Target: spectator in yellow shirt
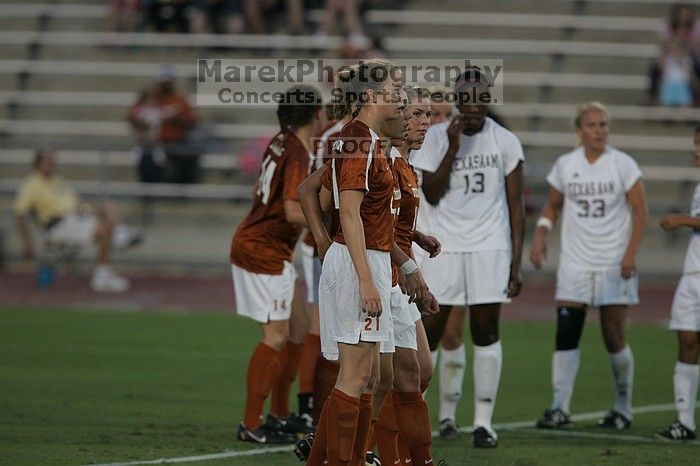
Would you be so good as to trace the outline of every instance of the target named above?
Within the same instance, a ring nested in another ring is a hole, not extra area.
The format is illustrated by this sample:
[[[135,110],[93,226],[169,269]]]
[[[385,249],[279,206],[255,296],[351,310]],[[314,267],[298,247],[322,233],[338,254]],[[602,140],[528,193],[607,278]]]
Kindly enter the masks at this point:
[[[91,278],[91,286],[96,291],[122,292],[130,287],[127,279],[116,274],[110,266],[112,250],[116,248],[121,250],[140,242],[140,234],[135,230],[120,223],[113,207],[109,205],[100,206],[94,213],[90,205],[81,202],[74,189],[60,176],[55,173],[54,151],[47,149],[40,149],[36,153],[33,163],[34,172],[22,183],[17,194],[14,207],[18,231],[23,244],[25,258],[33,259],[35,254],[28,217],[32,216],[40,228],[44,230],[47,243],[61,244],[78,247],[86,247],[93,243],[97,244],[99,252],[98,263]]]

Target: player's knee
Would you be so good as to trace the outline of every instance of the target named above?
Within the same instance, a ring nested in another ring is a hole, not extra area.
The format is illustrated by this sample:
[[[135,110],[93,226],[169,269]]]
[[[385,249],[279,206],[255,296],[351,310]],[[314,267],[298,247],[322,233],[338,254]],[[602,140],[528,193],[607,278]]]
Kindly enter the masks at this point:
[[[557,323],[556,346],[556,350],[561,351],[572,350],[578,348],[585,320],[585,310],[581,309],[564,307],[557,308]]]

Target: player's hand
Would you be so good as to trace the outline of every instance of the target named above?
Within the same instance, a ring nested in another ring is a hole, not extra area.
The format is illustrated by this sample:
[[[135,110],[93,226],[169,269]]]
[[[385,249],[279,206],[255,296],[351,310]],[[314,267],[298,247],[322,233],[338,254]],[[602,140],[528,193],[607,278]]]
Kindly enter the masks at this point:
[[[463,114],[456,114],[452,119],[447,129],[448,140],[449,144],[449,148],[456,150],[460,147],[460,136],[464,129],[465,120]]]
[[[668,232],[676,229],[683,226],[683,215],[679,214],[669,214],[664,216],[661,220],[660,225],[664,230]]]
[[[367,280],[360,280],[359,285],[359,289],[363,311],[370,317],[377,317],[381,315],[382,309],[381,297],[372,279]]]
[[[423,300],[429,292],[428,288],[419,270],[417,270],[413,273],[405,276],[405,290],[404,292],[409,298],[410,303]]]
[[[440,241],[436,238],[432,236],[424,234],[422,234],[415,237],[415,241],[416,240],[419,247],[429,253],[429,257],[433,258],[440,254],[441,250],[441,245]]]
[[[423,300],[416,302],[418,308],[422,315],[427,316],[438,314],[440,310],[439,305],[436,299],[429,291],[428,294]]]
[[[519,295],[522,287],[522,274],[519,267],[512,266],[511,268],[508,286],[508,297],[511,298],[515,297]]]
[[[531,262],[535,268],[535,269],[540,270],[544,262],[547,258],[547,248],[546,243],[543,239],[535,237],[532,243],[529,256]]]
[[[628,279],[636,274],[636,265],[634,257],[630,257],[624,256],[621,265],[621,275],[623,279]]]

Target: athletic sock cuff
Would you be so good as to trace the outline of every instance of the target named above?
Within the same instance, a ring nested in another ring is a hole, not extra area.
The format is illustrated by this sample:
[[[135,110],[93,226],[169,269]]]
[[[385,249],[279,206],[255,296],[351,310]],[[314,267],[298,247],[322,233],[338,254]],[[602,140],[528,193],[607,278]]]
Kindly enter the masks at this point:
[[[475,352],[488,352],[496,350],[497,351],[501,349],[501,341],[499,340],[487,346],[480,346],[474,345],[473,347]]]
[[[677,361],[675,366],[676,370],[680,371],[685,373],[696,374],[700,373],[700,366],[697,364],[690,364]]]
[[[331,395],[348,402],[357,405],[359,405],[360,399],[351,396],[346,394],[340,390],[334,387],[331,391]]]

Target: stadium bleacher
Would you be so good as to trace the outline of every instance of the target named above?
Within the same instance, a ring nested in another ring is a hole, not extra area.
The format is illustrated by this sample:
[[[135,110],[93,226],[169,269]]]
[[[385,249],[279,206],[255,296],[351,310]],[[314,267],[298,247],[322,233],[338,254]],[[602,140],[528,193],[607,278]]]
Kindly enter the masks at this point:
[[[576,144],[571,121],[577,102],[596,99],[610,105],[612,120],[611,143],[636,156],[653,187],[652,209],[658,212],[686,201],[666,181],[693,181],[695,176],[680,168],[688,164],[691,126],[700,120],[698,109],[672,109],[647,106],[647,72],[651,60],[658,55],[658,34],[672,2],[659,0],[616,1],[472,1],[467,12],[461,2],[445,1],[437,12],[432,1],[413,0],[398,12],[372,5],[365,17],[369,33],[384,33],[383,47],[388,58],[422,57],[437,50],[444,57],[504,58],[505,104],[495,110],[522,139],[529,159],[528,182],[537,192],[543,185],[542,175],[555,156]],[[337,49],[343,39],[333,36],[322,42],[313,36],[126,33],[104,33],[105,5],[86,1],[66,0],[54,2],[3,2],[0,15],[0,170],[5,174],[0,186],[2,209],[9,209],[9,194],[21,176],[36,144],[50,144],[65,152],[64,172],[68,177],[82,180],[87,193],[103,192],[94,185],[98,171],[89,169],[105,162],[99,155],[107,152],[112,194],[155,195],[154,188],[138,186],[128,153],[133,140],[124,117],[138,90],[150,84],[160,63],[172,63],[181,87],[194,93],[195,60],[204,57],[243,58],[253,50],[281,57],[305,57]],[[197,110],[216,143],[203,161],[205,185],[186,192],[160,187],[159,195],[213,199],[247,198],[250,189],[244,184],[224,189],[233,182],[220,174],[236,172],[236,155],[249,138],[270,134],[276,127],[265,108],[246,112],[214,107],[201,107]],[[320,10],[309,11],[310,21],[320,20]]]

